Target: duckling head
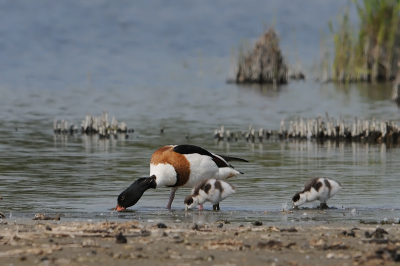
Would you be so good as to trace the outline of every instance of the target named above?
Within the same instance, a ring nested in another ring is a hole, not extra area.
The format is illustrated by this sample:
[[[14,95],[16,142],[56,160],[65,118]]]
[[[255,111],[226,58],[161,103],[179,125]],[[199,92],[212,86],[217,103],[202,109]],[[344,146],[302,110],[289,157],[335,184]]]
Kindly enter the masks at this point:
[[[305,203],[306,203],[306,197],[305,193],[303,193],[297,192],[293,197],[292,199],[293,203],[293,208],[295,208]]]
[[[185,205],[185,209],[188,210],[188,209],[192,209],[198,205],[198,199],[195,197],[191,196],[187,196],[184,201]]]

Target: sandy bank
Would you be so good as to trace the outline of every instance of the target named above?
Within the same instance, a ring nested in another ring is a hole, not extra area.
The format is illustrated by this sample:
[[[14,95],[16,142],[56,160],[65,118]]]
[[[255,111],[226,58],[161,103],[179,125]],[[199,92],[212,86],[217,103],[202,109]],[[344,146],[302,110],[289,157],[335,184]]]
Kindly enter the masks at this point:
[[[210,224],[196,225],[189,223],[174,223],[160,224],[134,221],[126,222],[109,222],[43,221],[25,220],[16,222],[11,220],[0,220],[0,257],[1,265],[128,265],[136,264],[145,265],[319,265],[386,265],[400,259],[400,233],[398,225],[380,225],[377,231],[378,225],[329,223],[319,225],[295,224],[295,227],[230,223],[222,221]],[[119,233],[123,234],[117,239]]]

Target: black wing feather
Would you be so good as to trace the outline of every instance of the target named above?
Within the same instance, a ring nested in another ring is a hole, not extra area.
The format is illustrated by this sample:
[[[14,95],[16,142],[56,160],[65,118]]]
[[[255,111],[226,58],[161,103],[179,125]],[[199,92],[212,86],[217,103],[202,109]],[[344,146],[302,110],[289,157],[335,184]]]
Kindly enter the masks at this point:
[[[183,154],[192,154],[196,153],[202,155],[213,157],[212,153],[200,147],[192,145],[177,145],[179,146],[175,146],[173,150],[178,153]]]
[[[223,155],[217,155],[223,158],[224,160],[229,161],[237,161],[246,162],[250,162],[246,160],[241,158],[234,157]]]
[[[219,155],[217,156],[206,150],[202,148],[197,146],[184,144],[185,145],[181,145],[175,146],[173,150],[178,153],[183,154],[193,154],[195,153],[211,157],[216,164],[219,168],[224,167],[230,167],[234,168],[229,164],[226,162],[228,161],[239,161],[248,162],[248,161],[243,159],[227,156],[223,156]]]

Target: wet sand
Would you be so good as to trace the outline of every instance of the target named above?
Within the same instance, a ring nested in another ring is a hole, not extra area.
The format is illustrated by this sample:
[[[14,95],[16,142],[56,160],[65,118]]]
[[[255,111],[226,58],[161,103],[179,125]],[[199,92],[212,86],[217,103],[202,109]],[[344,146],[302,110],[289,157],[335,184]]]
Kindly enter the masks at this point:
[[[16,221],[11,219],[1,219],[0,224],[0,265],[133,265],[247,265],[389,265],[400,259],[400,232],[398,224],[346,224],[338,222],[330,223],[297,223],[292,227],[258,223],[231,223],[223,221],[199,225],[186,222],[172,223],[105,221],[36,220],[24,219]]]

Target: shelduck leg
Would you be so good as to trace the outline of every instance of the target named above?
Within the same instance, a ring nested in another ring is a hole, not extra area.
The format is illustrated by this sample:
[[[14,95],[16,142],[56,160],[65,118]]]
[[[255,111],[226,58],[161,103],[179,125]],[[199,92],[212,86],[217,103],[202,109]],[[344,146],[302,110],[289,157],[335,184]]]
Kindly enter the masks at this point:
[[[171,209],[172,203],[174,199],[176,190],[178,189],[176,188],[171,188],[171,192],[170,194],[169,201],[166,208],[169,209]]]

